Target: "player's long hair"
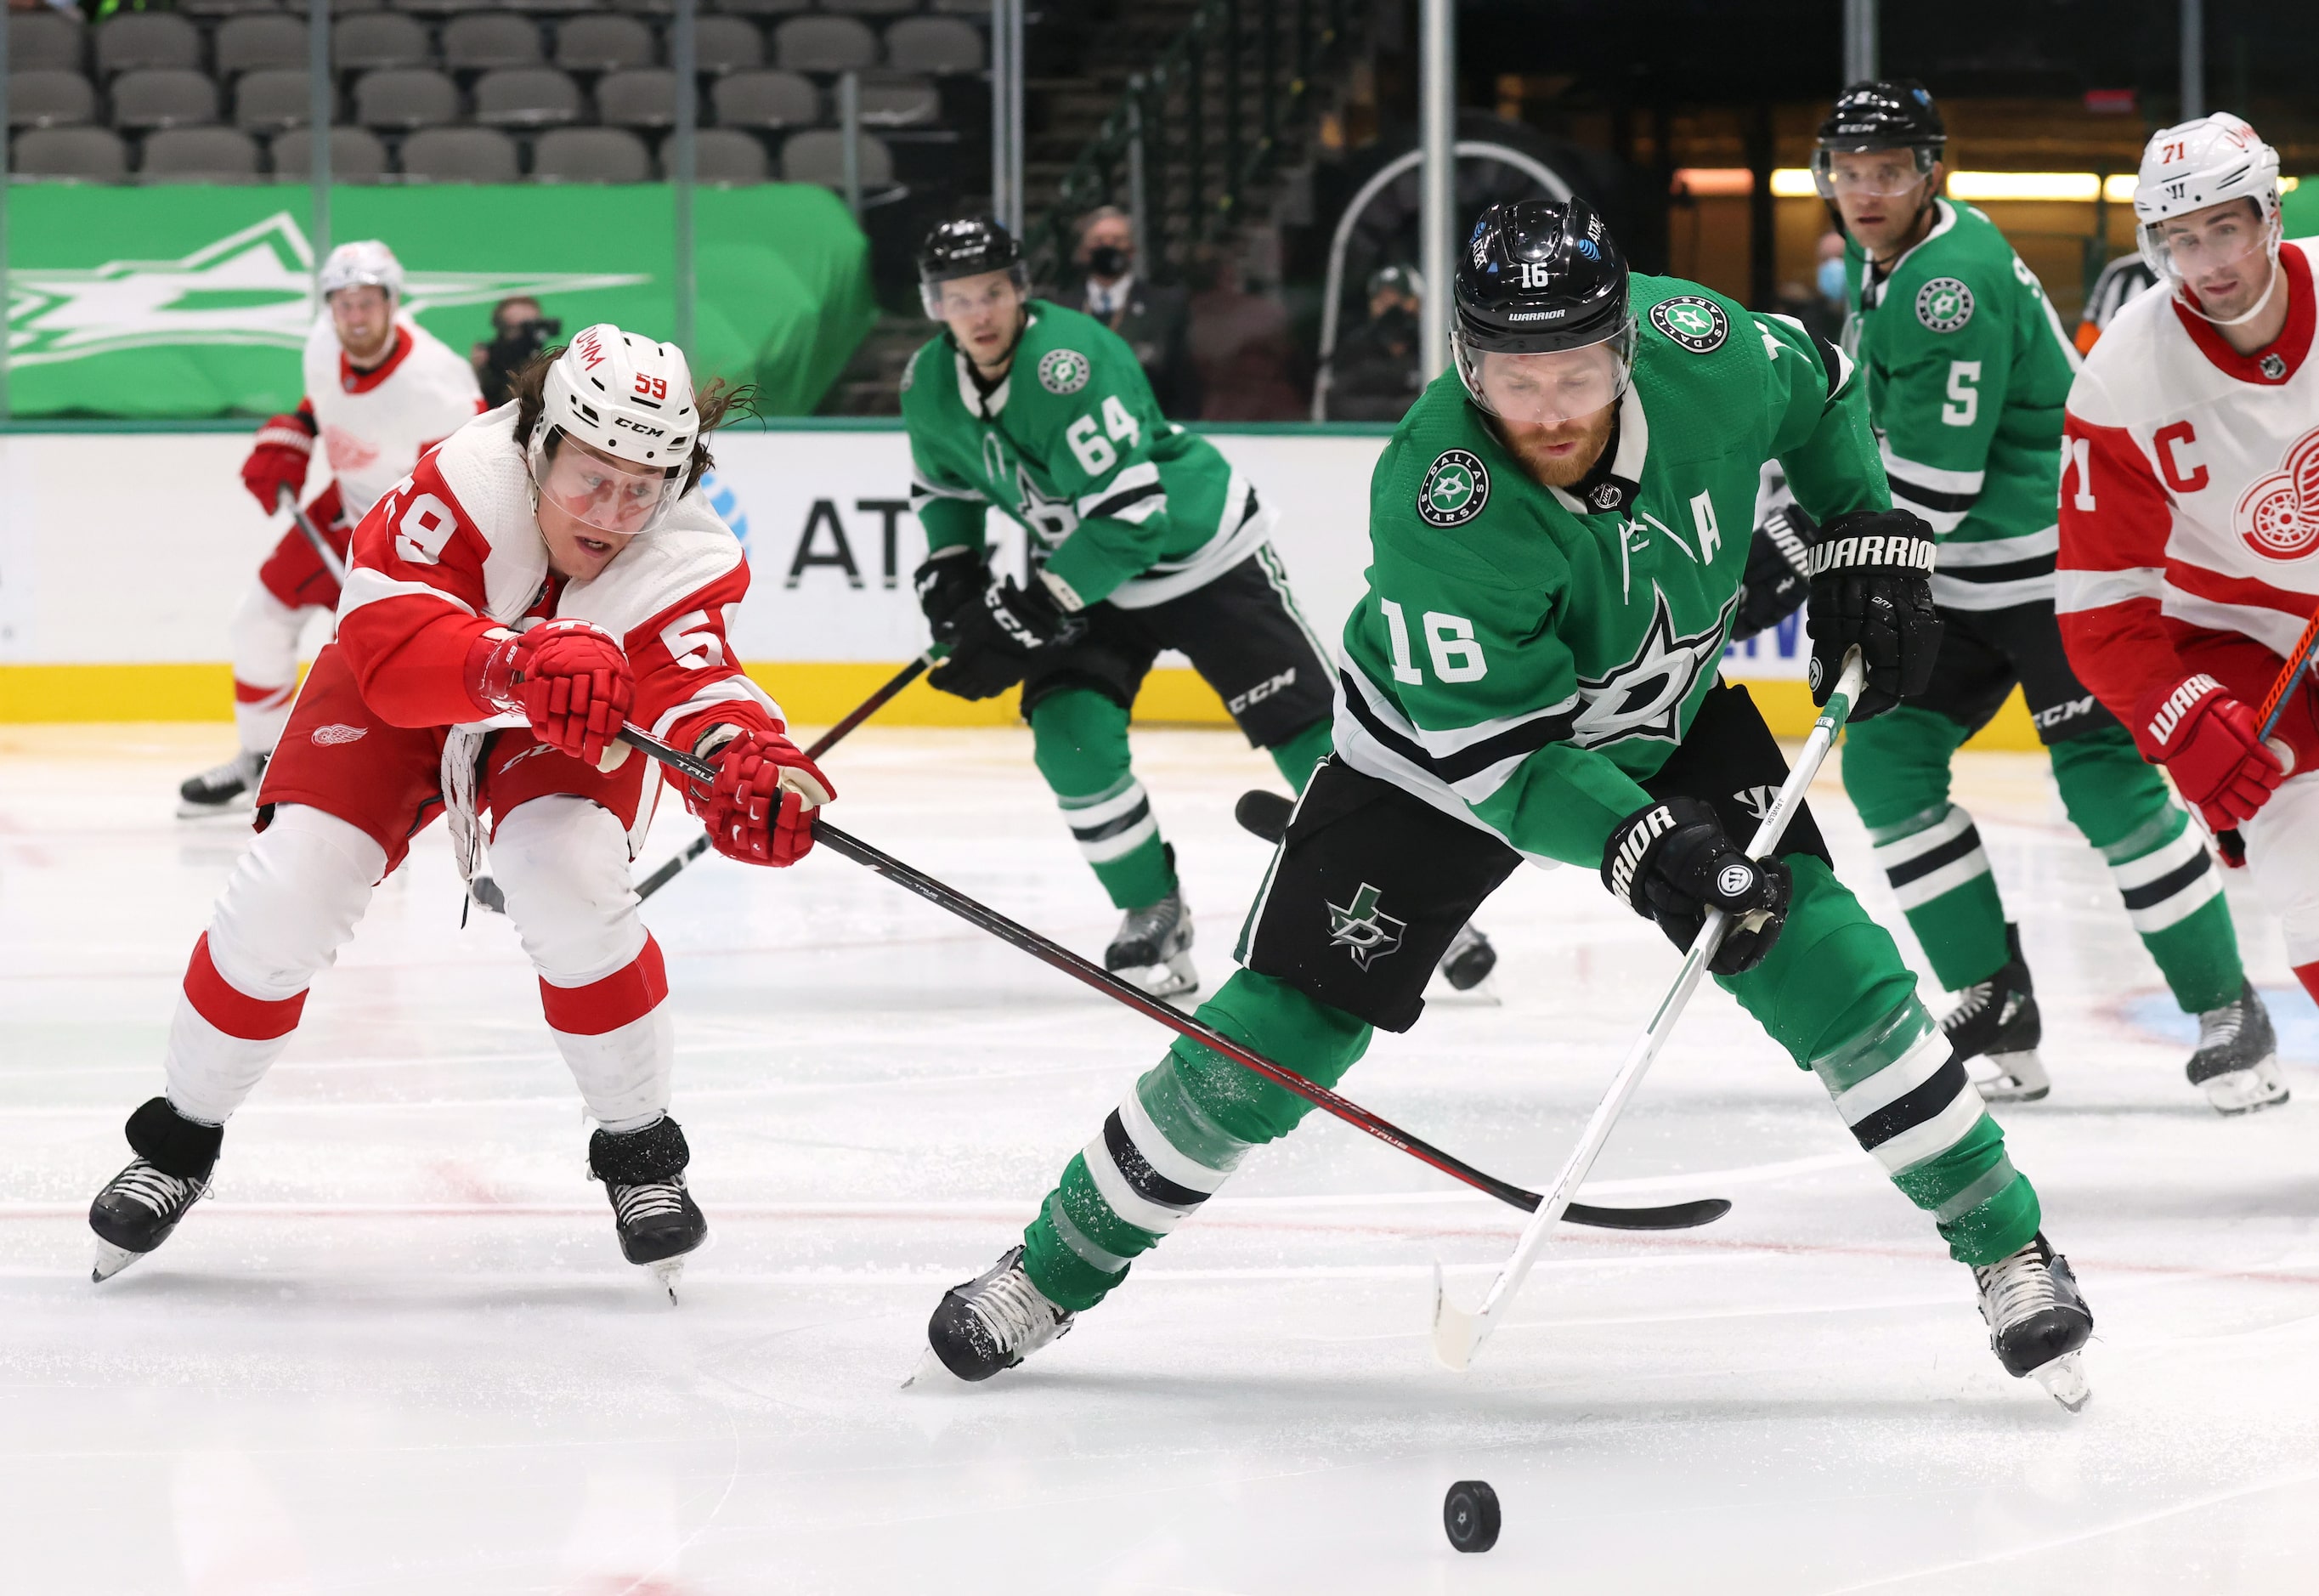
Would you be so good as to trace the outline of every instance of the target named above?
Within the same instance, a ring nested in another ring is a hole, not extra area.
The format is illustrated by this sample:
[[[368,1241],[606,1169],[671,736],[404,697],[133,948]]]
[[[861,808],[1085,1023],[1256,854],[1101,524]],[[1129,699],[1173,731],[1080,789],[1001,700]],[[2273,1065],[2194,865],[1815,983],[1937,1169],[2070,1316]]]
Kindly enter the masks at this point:
[[[683,487],[689,492],[715,462],[707,443],[712,431],[736,419],[754,416],[757,390],[753,384],[735,384],[717,377],[695,391],[694,401],[700,419]],[[564,352],[564,346],[552,346],[537,351],[510,379],[510,393],[519,408],[514,435],[519,449],[528,444],[544,411],[544,386],[548,371]]]

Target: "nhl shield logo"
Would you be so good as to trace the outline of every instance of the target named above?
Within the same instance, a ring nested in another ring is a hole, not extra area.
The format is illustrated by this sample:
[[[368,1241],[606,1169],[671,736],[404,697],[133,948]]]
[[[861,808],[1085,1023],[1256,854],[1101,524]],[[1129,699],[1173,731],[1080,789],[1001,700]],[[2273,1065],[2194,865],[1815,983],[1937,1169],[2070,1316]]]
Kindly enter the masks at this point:
[[[1091,364],[1086,356],[1074,350],[1058,347],[1042,356],[1037,368],[1038,380],[1047,391],[1060,396],[1077,392],[1086,386],[1091,375]]]
[[[1933,332],[1945,334],[1954,332],[1967,325],[1975,311],[1975,300],[1969,287],[1960,280],[1945,276],[1930,279],[1920,288],[1915,302],[1916,314],[1922,324]]]
[[[1362,881],[1349,906],[1329,905],[1331,944],[1345,947],[1355,964],[1366,972],[1375,960],[1388,956],[1400,947],[1406,922],[1378,912],[1380,893],[1374,886]]]
[[[1652,324],[1665,336],[1694,354],[1709,353],[1720,347],[1728,337],[1729,322],[1720,305],[1701,295],[1675,295],[1652,307],[1648,314]]]
[[[2263,376],[2269,381],[2276,382],[2282,380],[2287,372],[2286,363],[2281,356],[2275,352],[2265,355],[2259,363],[2259,369]]]
[[[1594,509],[1603,511],[1615,509],[1620,507],[1623,498],[1623,491],[1615,482],[1606,481],[1596,485],[1587,495],[1588,501]]]
[[[1422,519],[1437,527],[1449,528],[1466,523],[1482,512],[1489,496],[1489,479],[1486,468],[1478,456],[1468,451],[1452,448],[1439,455],[1426,473],[1417,498],[1417,509]]]

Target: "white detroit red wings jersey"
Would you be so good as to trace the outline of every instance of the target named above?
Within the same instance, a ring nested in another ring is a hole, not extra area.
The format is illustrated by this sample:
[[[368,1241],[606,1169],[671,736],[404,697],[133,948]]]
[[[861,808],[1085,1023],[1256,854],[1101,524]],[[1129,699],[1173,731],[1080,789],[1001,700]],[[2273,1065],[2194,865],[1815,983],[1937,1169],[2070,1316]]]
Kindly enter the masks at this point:
[[[486,632],[554,618],[587,619],[619,640],[636,674],[631,721],[689,748],[710,724],[724,720],[760,727],[781,725],[781,710],[744,672],[726,641],[728,620],[746,593],[750,574],[739,543],[696,488],[682,498],[662,527],[633,540],[592,579],[567,582],[552,574],[534,513],[526,458],[513,437],[518,407],[511,403],[473,419],[431,453],[374,507],[354,534],[352,564],[337,614],[338,634],[370,708],[394,724],[410,726],[480,723],[483,718],[464,688],[467,651]]]
[[[470,363],[409,319],[397,318],[395,347],[385,361],[369,372],[356,372],[346,357],[328,313],[318,318],[302,355],[306,410],[316,424],[320,449],[338,485],[344,519],[349,524],[358,523],[374,502],[411,470],[423,448],[443,439],[474,418],[483,406],[480,388]]]
[[[2179,651],[2204,633],[2243,636],[2284,657],[2319,604],[2319,362],[2312,358],[2318,313],[2309,239],[2282,245],[2279,264],[2289,301],[2285,330],[2255,356],[2239,356],[2212,327],[2164,291],[2146,293],[2125,304],[2086,360],[2067,401],[2060,494],[2057,610],[2073,668],[2121,719],[2153,690],[2190,675]]]

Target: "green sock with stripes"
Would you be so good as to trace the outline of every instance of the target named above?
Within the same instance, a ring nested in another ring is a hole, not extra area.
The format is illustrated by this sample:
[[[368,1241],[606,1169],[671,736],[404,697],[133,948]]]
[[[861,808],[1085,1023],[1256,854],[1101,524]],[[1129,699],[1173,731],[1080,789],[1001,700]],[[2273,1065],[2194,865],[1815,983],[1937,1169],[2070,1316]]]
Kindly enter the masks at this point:
[[[1053,694],[1038,703],[1031,716],[1036,761],[1082,853],[1116,907],[1129,911],[1156,903],[1176,888],[1177,878],[1145,789],[1132,773],[1126,709],[1092,690],[1074,690]]]

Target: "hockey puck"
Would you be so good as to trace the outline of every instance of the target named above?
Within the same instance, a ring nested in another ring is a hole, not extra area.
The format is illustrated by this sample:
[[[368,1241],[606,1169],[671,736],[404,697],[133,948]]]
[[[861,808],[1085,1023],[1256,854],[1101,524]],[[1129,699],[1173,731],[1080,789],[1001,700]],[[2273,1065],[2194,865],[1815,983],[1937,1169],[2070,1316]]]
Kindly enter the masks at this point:
[[[1454,1483],[1446,1495],[1443,1510],[1444,1528],[1453,1547],[1460,1553],[1483,1553],[1493,1546],[1501,1531],[1501,1507],[1493,1489],[1485,1481],[1471,1480]]]
[[[1277,843],[1284,834],[1294,809],[1294,801],[1270,790],[1252,789],[1243,793],[1235,805],[1234,819],[1246,831],[1264,841]]]

